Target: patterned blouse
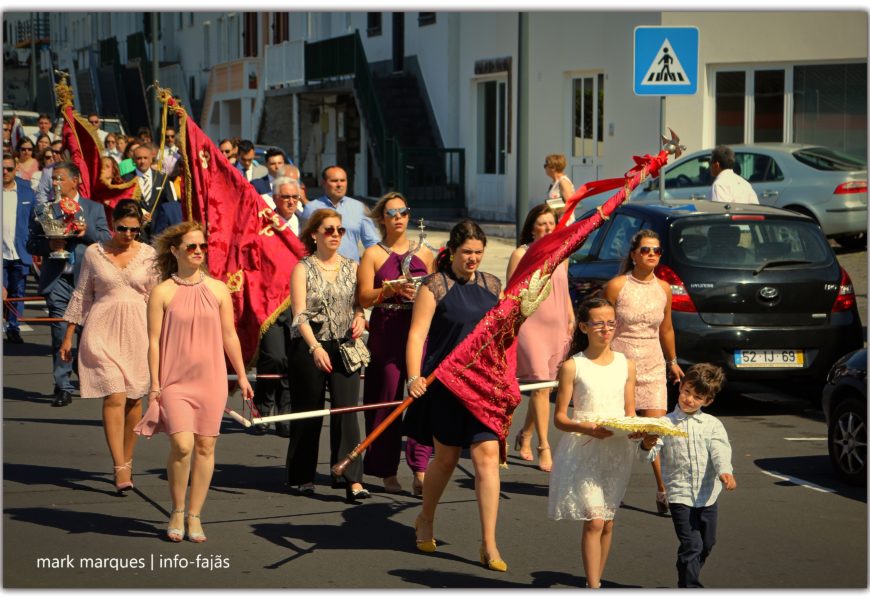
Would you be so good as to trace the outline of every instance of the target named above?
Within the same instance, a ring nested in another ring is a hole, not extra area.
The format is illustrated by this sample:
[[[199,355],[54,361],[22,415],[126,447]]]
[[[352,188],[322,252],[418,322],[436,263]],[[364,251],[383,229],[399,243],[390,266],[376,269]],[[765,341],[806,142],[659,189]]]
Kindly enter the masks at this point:
[[[317,267],[313,256],[307,256],[301,260],[306,269],[306,310],[294,317],[291,327],[291,338],[302,337],[298,326],[306,322],[311,325],[317,341],[341,340],[350,337],[349,332],[355,311],[362,312],[356,301],[357,265],[355,261],[340,256],[339,269],[335,282],[329,282],[322,275],[321,270]]]

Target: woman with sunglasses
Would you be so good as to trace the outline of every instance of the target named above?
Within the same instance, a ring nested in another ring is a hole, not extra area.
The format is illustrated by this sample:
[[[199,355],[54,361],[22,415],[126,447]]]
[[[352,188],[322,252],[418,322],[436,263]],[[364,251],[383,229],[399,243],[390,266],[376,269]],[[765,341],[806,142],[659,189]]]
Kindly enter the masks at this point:
[[[403,266],[407,260],[408,273],[415,278],[431,273],[434,259],[431,252],[424,246],[416,250],[408,261],[408,254],[412,245],[407,233],[410,216],[410,209],[402,193],[391,192],[382,197],[371,211],[371,215],[380,232],[382,241],[366,249],[361,260],[358,273],[360,303],[364,308],[373,307],[369,327],[368,346],[371,352],[371,362],[366,368],[363,403],[370,404],[401,400],[404,396],[404,384],[406,377],[405,350],[416,288],[415,283],[400,281],[404,277]],[[397,421],[390,425],[368,449],[364,461],[364,474],[382,478],[385,492],[400,493],[403,489],[398,480],[397,473],[400,460],[402,431],[401,422]],[[406,461],[413,474],[412,488],[415,495],[421,495],[426,468],[433,449],[408,437],[405,452]],[[391,412],[391,408],[365,411],[366,435],[370,434]]]
[[[168,228],[155,241],[156,251],[155,268],[161,281],[153,290],[148,301],[148,367],[150,375],[149,407],[134,431],[148,437],[162,431],[169,435],[170,447],[167,468],[172,508],[166,534],[171,541],[180,542],[185,534],[185,495],[190,481],[190,492],[185,535],[192,542],[206,542],[200,517],[214,469],[214,452],[228,392],[225,353],[237,375],[239,387],[245,400],[254,396],[246,375],[239,340],[235,329],[232,302],[228,288],[223,282],[207,275],[206,256],[207,246],[202,225],[194,221],[187,221]]]
[[[345,232],[340,213],[328,208],[314,211],[299,236],[310,254],[298,262],[291,273],[291,304],[293,316],[288,364],[293,366],[290,376],[290,398],[294,411],[322,410],[325,403],[325,391],[328,384],[332,408],[357,405],[360,381],[359,369],[352,372],[346,368],[339,349],[340,343],[361,337],[366,325],[363,308],[359,304],[357,294],[357,263],[338,254],[338,249]],[[298,494],[313,495],[316,472],[322,418],[291,421],[287,458],[287,482]],[[356,412],[330,416],[330,464],[334,464],[353,450],[359,439],[359,426]],[[333,477],[333,488],[345,488],[347,501],[352,501],[371,497],[362,484],[362,464],[355,460],[340,479]]]
[[[122,151],[119,147],[118,140],[115,133],[108,133],[105,138],[104,144],[105,148],[103,156],[112,158],[116,163],[120,163],[123,158]]]
[[[568,265],[566,260],[554,270],[551,277],[552,291],[547,298],[521,326],[518,335],[517,358],[517,378],[524,383],[551,381],[556,378],[559,366],[569,350],[574,331],[574,312],[568,290]],[[548,437],[550,389],[539,389],[531,392],[524,425],[517,435],[514,448],[523,460],[529,461],[533,459],[531,448],[532,430],[536,431],[538,438],[538,468],[546,472],[551,471],[553,459]],[[530,211],[521,230],[519,246],[510,257],[507,273],[507,281],[511,277],[530,244],[553,231],[556,224],[555,210],[546,204],[540,204]]]
[[[16,149],[18,158],[18,162],[16,176],[30,182],[33,176],[39,169],[39,162],[35,157],[35,148],[33,142],[26,136],[20,139]]]
[[[501,283],[495,276],[478,270],[486,243],[486,235],[476,222],[466,219],[456,224],[451,231],[446,247],[438,254],[436,272],[425,279],[415,300],[406,350],[409,393],[418,400],[411,404],[406,414],[406,429],[417,441],[434,444],[434,456],[426,471],[421,512],[415,521],[416,547],[420,552],[435,553],[434,520],[439,500],[458,463],[463,448],[469,448],[475,473],[475,488],[481,524],[480,562],[488,569],[503,572],[508,570],[500,556],[495,537],[500,489],[499,470],[499,443],[497,433],[479,421],[437,378],[427,390],[425,377],[432,373],[440,362],[460,344],[489,310],[495,306],[501,292]]]
[[[684,375],[677,362],[673,325],[671,317],[671,290],[669,284],[655,276],[655,269],[659,264],[662,251],[659,235],[654,230],[642,229],[632,236],[629,253],[622,265],[621,274],[609,281],[604,288],[604,297],[616,307],[617,326],[611,346],[613,350],[623,353],[636,364],[635,408],[638,415],[646,417],[661,417],[667,413],[667,376],[669,375],[678,383]],[[668,511],[665,487],[661,474],[660,460],[656,458],[652,465],[657,487],[656,504],[659,513],[664,515]]]
[[[141,417],[141,399],[148,391],[146,304],[148,295],[157,281],[153,269],[154,249],[136,240],[143,220],[136,201],[126,200],[118,203],[113,212],[114,232],[107,242],[91,244],[84,253],[79,279],[64,316],[67,326],[64,339],[60,347],[60,359],[66,362],[71,361],[73,336],[78,325],[82,327],[78,350],[80,391],[83,398],[103,397],[102,416],[105,436],[113,463],[115,488],[119,495],[133,487],[132,462],[136,436],[133,430]]]

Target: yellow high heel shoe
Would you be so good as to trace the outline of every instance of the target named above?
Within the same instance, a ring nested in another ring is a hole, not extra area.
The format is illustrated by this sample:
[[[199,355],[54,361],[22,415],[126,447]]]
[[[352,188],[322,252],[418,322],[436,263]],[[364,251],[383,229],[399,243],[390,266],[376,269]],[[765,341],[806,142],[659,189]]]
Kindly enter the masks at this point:
[[[422,552],[429,553],[435,553],[437,545],[433,535],[432,539],[424,540],[419,539],[419,531],[421,522],[430,524],[433,523],[420,515],[416,518],[415,523],[416,545],[417,549]]]
[[[490,559],[486,552],[484,545],[481,545],[480,550],[480,560],[483,566],[491,570],[501,572],[505,572],[509,569],[507,565],[502,559]]]

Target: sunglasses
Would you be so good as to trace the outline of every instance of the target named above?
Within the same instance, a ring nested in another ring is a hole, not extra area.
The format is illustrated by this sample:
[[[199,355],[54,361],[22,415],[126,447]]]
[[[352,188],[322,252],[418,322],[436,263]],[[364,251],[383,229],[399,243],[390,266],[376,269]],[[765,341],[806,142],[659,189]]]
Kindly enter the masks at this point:
[[[615,329],[618,323],[614,320],[609,321],[603,321],[587,322],[587,324],[591,329],[596,330]]]
[[[289,200],[293,199],[297,200],[297,201],[301,199],[301,195],[297,194],[281,194],[277,197],[285,200]]]
[[[662,248],[659,246],[654,247],[646,246],[641,246],[638,251],[643,255],[647,255],[651,253],[661,257],[662,252]]]
[[[403,207],[401,208],[394,208],[386,209],[385,213],[388,217],[392,217],[401,216],[403,217],[410,214],[411,210],[409,207]]]
[[[198,247],[201,252],[206,252],[208,248],[208,242],[204,242],[199,244],[193,243],[186,245],[185,249],[188,254],[192,254]]]
[[[3,169],[4,172],[11,172],[15,171],[15,167],[8,167],[4,166]]]
[[[99,125],[99,121],[89,121],[89,123],[95,126],[97,126]]]
[[[19,149],[19,151],[24,152],[31,152],[33,151],[33,147],[23,147]]]
[[[166,137],[166,139],[175,139],[176,136],[175,135],[171,135],[167,134]]]
[[[343,236],[346,232],[346,228],[342,227],[328,226],[323,229],[323,233],[328,236],[332,236],[337,232],[339,236]]]
[[[140,233],[141,227],[138,226],[134,227],[130,227],[119,225],[115,226],[116,232],[120,233],[124,233],[129,232],[135,235]]]

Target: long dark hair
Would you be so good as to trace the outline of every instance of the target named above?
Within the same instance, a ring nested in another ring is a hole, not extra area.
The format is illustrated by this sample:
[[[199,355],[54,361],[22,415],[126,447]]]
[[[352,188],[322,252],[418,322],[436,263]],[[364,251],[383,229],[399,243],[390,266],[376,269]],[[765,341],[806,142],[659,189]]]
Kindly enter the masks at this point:
[[[616,310],[614,305],[603,296],[594,296],[583,301],[576,310],[577,321],[578,325],[575,330],[572,340],[569,356],[572,356],[584,350],[588,347],[588,336],[580,330],[579,323],[584,323],[588,321],[591,310],[604,307],[610,307]]]
[[[518,247],[525,244],[530,244],[533,240],[533,228],[536,221],[542,214],[552,214],[556,221],[556,213],[548,204],[544,203],[537,205],[530,210],[523,225],[518,242]]]
[[[620,274],[624,274],[633,270],[634,264],[630,254],[637,250],[640,245],[642,239],[647,238],[655,239],[660,241],[660,236],[656,231],[649,229],[641,229],[632,237],[629,251],[624,259],[620,269]]]
[[[136,218],[141,224],[143,219],[142,210],[139,204],[133,200],[126,199],[120,201],[115,207],[112,212],[112,219],[113,223],[120,219],[127,218]]]
[[[445,247],[439,253],[436,260],[436,272],[445,272],[450,269],[452,261],[452,256],[462,244],[469,240],[480,240],[486,247],[486,235],[480,226],[474,221],[470,219],[464,219],[456,224],[451,230],[450,235]]]

